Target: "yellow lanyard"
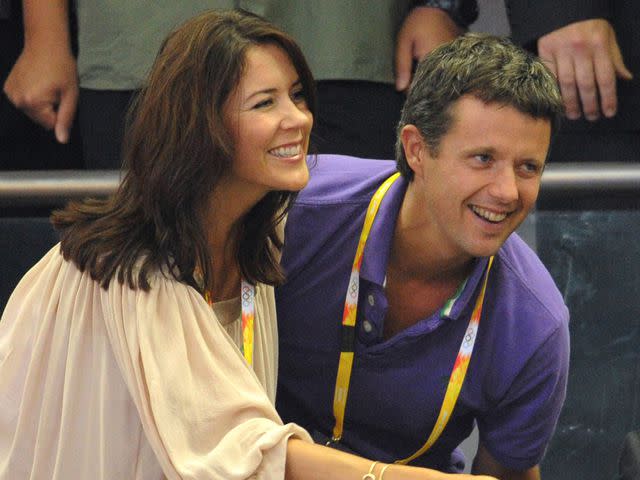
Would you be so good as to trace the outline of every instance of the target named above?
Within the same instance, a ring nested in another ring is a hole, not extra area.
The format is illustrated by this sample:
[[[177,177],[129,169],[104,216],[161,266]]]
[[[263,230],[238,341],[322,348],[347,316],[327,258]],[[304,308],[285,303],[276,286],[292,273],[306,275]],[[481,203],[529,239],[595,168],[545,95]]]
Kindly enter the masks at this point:
[[[244,357],[250,367],[253,365],[254,339],[255,300],[255,287],[242,279],[241,284],[241,310],[242,332],[243,342],[242,349]],[[208,290],[205,294],[205,299],[209,305],[214,305],[210,293]]]
[[[353,264],[345,300],[345,306],[343,311],[341,349],[334,393],[333,410],[335,421],[332,438],[328,444],[341,441],[343,432],[344,420],[350,380],[354,357],[356,316],[359,292],[359,278],[364,249],[381,202],[392,184],[399,178],[400,173],[395,173],[380,186],[373,196],[368,207]],[[425,453],[436,441],[446,426],[450,418],[457,401],[468,367],[475,342],[487,284],[489,272],[493,262],[493,255],[489,261],[484,277],[481,291],[478,297],[454,364],[441,409],[432,432],[423,446],[411,456],[395,462],[405,464]]]

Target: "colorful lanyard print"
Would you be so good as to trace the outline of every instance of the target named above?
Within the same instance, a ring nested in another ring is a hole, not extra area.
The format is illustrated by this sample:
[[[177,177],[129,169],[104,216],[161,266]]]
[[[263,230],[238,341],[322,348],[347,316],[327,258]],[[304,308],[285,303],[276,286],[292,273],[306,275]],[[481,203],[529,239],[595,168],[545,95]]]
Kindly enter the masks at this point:
[[[255,287],[243,280],[241,282],[241,310],[242,332],[243,345],[242,346],[243,355],[249,366],[253,366],[254,338],[255,299]],[[205,299],[209,305],[213,305],[213,301],[209,292],[205,292]]]
[[[395,173],[380,186],[372,198],[368,207],[353,264],[346,296],[342,322],[341,350],[334,394],[333,410],[335,421],[332,438],[328,444],[340,441],[343,433],[344,421],[349,386],[354,357],[355,335],[355,329],[359,291],[359,278],[364,249],[372,226],[382,200],[391,186],[399,177],[400,173]],[[405,464],[422,455],[434,444],[448,423],[456,403],[463,384],[471,357],[478,329],[489,273],[494,259],[492,255],[489,260],[484,277],[481,291],[478,297],[456,359],[452,371],[441,409],[432,432],[423,446],[411,456],[395,462]]]

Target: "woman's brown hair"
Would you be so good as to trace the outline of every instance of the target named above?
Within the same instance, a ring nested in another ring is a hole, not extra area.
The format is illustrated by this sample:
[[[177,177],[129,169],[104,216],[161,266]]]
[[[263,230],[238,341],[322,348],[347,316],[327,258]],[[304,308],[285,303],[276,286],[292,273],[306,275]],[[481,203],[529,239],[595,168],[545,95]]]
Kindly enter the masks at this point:
[[[116,274],[119,282],[148,290],[148,275],[152,269],[164,269],[178,280],[202,291],[202,285],[209,285],[211,259],[202,220],[202,210],[219,180],[230,170],[234,150],[230,134],[224,125],[223,106],[242,76],[247,50],[254,45],[275,44],[287,53],[299,76],[309,109],[314,113],[315,95],[312,75],[300,49],[292,38],[258,16],[242,11],[208,11],[186,22],[166,39],[154,63],[147,81],[130,110],[123,150],[125,175],[119,189],[112,197],[104,200],[91,199],[71,203],[63,210],[52,213],[52,223],[61,233],[61,248],[65,259],[70,260],[106,288]],[[277,284],[284,278],[276,256],[282,244],[276,233],[276,226],[282,219],[296,194],[286,191],[269,192],[244,218],[236,233],[236,258],[242,275],[247,281]],[[202,267],[202,283],[193,278],[196,266]]]

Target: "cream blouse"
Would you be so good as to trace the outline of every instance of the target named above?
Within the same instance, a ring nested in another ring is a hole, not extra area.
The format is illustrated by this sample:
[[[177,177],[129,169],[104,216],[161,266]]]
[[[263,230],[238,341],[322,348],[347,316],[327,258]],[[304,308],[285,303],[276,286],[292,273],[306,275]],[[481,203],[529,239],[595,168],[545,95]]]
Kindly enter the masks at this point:
[[[214,312],[194,289],[159,273],[150,278],[151,291],[134,290],[114,279],[106,291],[73,264],[64,260],[57,245],[25,275],[9,300],[0,323],[0,479],[92,479],[216,479],[227,480],[253,478],[283,479],[287,439],[292,435],[311,441],[306,431],[294,424],[283,425],[273,406],[277,368],[277,334],[273,288],[261,284],[256,287],[254,369],[249,368],[238,348],[242,341],[239,302],[233,319],[233,300],[217,307],[226,321],[223,327]]]

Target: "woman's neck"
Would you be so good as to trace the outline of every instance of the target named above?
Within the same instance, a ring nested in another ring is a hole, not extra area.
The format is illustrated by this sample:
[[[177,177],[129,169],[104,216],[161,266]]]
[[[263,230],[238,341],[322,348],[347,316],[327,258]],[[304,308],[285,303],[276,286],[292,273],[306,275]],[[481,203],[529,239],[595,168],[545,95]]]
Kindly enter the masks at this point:
[[[239,296],[241,275],[237,260],[238,230],[243,218],[260,199],[253,195],[248,195],[246,191],[226,182],[221,182],[211,196],[203,214],[203,224],[207,239],[207,243],[212,264],[210,266],[211,278],[207,287],[214,302]]]

